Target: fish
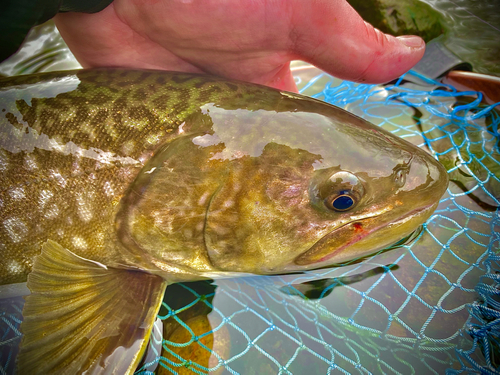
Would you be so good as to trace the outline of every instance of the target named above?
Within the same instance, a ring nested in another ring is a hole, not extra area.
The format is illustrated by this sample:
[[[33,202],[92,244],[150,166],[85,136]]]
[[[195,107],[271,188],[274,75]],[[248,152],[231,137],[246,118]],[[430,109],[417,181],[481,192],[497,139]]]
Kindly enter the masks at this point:
[[[341,264],[379,251],[409,235],[432,215],[448,185],[447,171],[433,156],[404,140],[341,109],[312,98],[259,85],[196,74],[120,69],[93,69],[0,78],[0,252],[0,285],[26,282],[30,291],[23,310],[22,339],[16,365],[19,374],[133,373],[144,352],[167,285],[179,282],[229,277],[291,273]]]

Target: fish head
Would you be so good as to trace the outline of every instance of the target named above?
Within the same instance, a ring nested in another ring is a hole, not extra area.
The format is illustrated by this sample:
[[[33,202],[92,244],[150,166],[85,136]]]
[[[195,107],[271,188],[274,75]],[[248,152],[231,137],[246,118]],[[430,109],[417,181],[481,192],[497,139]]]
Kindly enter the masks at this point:
[[[258,133],[259,137],[250,137],[242,130],[219,129],[219,138],[223,139],[231,166],[224,182],[212,198],[208,208],[204,234],[205,247],[210,261],[217,269],[262,274],[284,273],[333,265],[366,256],[389,246],[409,235],[428,219],[437,206],[448,184],[447,170],[429,154],[400,138],[349,113],[329,105],[300,97],[300,107],[293,101],[281,103],[280,111],[267,114],[268,118],[251,131]],[[246,124],[251,123],[251,115],[247,114]],[[244,115],[240,113],[238,121],[243,121]]]
[[[413,153],[398,159],[395,154],[393,164],[380,164],[377,175],[374,170],[354,173],[337,167],[316,171],[311,183],[309,193],[310,205],[330,218],[327,232],[305,251],[295,258],[286,270],[326,266],[358,259],[389,247],[412,233],[429,218],[436,208],[448,182],[445,169],[431,158],[418,152]]]
[[[138,259],[148,253],[155,266],[167,272],[178,272],[180,266],[188,275],[193,269],[206,275],[237,273],[269,274],[300,271],[336,264],[366,256],[393,244],[410,234],[429,218],[448,184],[446,170],[433,157],[417,147],[388,132],[338,108],[316,100],[288,93],[267,90],[263,97],[249,106],[247,101],[204,104],[196,113],[185,121],[180,135],[154,154],[124,199],[117,222],[120,241],[129,249],[135,248]]]

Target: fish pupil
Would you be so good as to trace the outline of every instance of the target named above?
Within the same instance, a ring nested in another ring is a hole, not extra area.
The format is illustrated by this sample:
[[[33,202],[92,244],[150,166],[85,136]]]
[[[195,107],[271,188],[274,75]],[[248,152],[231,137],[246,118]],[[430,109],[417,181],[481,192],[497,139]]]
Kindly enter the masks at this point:
[[[344,211],[349,209],[354,205],[354,201],[352,197],[348,195],[341,195],[333,199],[333,200],[331,204],[333,209],[337,210],[338,211]]]

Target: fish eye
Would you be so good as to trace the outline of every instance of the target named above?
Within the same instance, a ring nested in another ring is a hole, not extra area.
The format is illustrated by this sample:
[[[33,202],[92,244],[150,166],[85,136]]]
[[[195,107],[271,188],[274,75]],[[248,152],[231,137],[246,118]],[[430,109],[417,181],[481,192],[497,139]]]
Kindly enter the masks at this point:
[[[333,172],[326,170],[326,171],[318,173],[317,177],[310,186],[311,201],[320,209],[339,212],[347,211],[354,208],[363,199],[365,192],[362,180],[355,174],[348,171],[338,170]]]
[[[337,195],[332,197],[328,197],[325,201],[325,205],[330,209],[337,211],[346,211],[350,209],[355,206],[356,203],[354,198],[348,194],[340,194],[342,195]]]

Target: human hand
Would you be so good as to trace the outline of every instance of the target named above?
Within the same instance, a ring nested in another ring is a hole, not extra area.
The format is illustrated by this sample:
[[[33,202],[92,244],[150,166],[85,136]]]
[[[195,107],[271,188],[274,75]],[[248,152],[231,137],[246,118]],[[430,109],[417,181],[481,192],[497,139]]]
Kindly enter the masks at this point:
[[[369,83],[380,83],[389,81],[408,71],[423,55],[426,46],[421,38],[414,36],[397,38],[383,33],[364,22],[354,9],[344,0],[116,0],[100,13],[89,14],[79,13],[60,13],[54,19],[64,39],[83,67],[107,66],[209,73],[230,78],[258,83],[290,91],[297,91],[289,66],[290,60],[304,60],[337,77],[348,80]]]

